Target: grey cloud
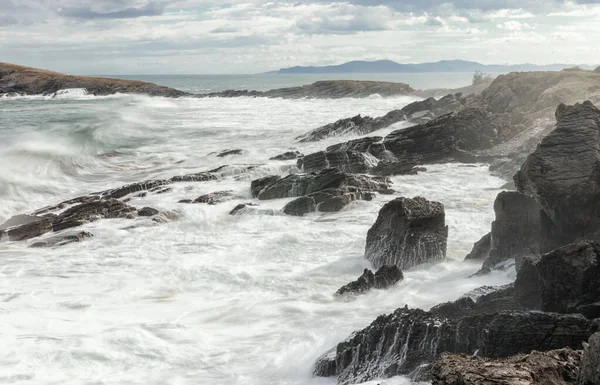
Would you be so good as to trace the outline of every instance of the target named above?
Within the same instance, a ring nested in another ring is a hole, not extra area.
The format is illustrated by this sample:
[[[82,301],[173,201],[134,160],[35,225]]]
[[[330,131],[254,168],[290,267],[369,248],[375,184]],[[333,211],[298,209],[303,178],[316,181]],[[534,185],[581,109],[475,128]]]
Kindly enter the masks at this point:
[[[230,26],[225,26],[221,27],[218,27],[211,31],[213,33],[234,33],[239,31],[238,28]]]
[[[141,7],[129,7],[112,11],[105,12],[95,11],[90,7],[84,7],[60,8],[58,12],[61,16],[70,18],[83,19],[117,19],[136,18],[146,16],[156,16],[164,14],[165,5],[163,3],[151,2]],[[118,1],[114,3],[123,3],[123,1]]]
[[[16,25],[18,23],[17,19],[10,15],[0,15],[0,26]]]

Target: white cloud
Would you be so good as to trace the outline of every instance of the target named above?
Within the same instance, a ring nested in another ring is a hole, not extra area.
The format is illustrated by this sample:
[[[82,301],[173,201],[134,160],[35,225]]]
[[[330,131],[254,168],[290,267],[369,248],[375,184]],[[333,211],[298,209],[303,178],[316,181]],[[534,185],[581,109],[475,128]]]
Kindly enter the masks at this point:
[[[526,23],[521,22],[514,20],[510,20],[504,22],[497,25],[498,28],[510,31],[520,31],[526,29],[530,29],[534,28],[530,25]]]

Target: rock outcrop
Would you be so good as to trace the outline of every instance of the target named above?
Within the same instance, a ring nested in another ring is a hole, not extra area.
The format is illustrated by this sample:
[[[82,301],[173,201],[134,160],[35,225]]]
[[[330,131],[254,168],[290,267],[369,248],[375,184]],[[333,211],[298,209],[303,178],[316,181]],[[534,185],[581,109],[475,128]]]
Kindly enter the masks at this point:
[[[372,289],[386,289],[394,285],[398,282],[403,279],[403,272],[396,266],[383,266],[374,273],[370,269],[365,269],[362,275],[356,280],[340,288],[336,293],[338,295],[343,295],[350,294],[355,295],[362,294]]]
[[[398,198],[387,203],[380,211],[376,222],[368,232],[366,241],[365,258],[369,260],[376,269],[386,265],[395,265],[404,270],[425,263],[439,262],[446,258],[446,252],[448,228],[445,224],[445,216],[444,207],[441,203],[428,201],[421,197],[411,198]]]
[[[432,385],[488,385],[495,384],[518,385],[575,385],[581,360],[581,352],[568,348],[544,352],[536,352],[505,358],[488,359],[461,354],[443,354],[439,360],[432,366]]]
[[[385,97],[407,95],[414,91],[411,87],[403,83],[368,81],[342,80],[328,80],[324,81],[319,81],[312,84],[298,87],[293,87],[264,91],[230,90],[220,92],[198,95],[204,97],[239,97],[243,96],[252,97],[282,98],[287,99],[300,99],[304,98],[315,99],[363,98],[365,98],[376,94]]]
[[[503,191],[497,197],[494,204],[495,217],[490,234],[490,244],[489,257],[484,261],[483,271],[487,272],[499,264],[510,259],[516,259],[517,271],[521,266],[522,257],[540,255],[540,239],[541,235],[540,218],[541,206],[532,198],[517,192],[511,192]]]
[[[126,93],[143,94],[155,96],[175,97],[192,96],[189,93],[151,83],[139,81],[95,77],[73,76],[39,69],[0,62],[0,94],[43,95],[53,95],[62,90],[69,89],[85,89],[88,94],[95,95],[107,95],[119,93]]]
[[[588,344],[584,346],[584,352],[581,360],[580,369],[577,382],[577,385],[595,385],[600,384],[600,333],[597,333],[589,338]]]
[[[491,233],[487,233],[489,234],[484,235],[480,240],[475,243],[472,250],[465,258],[465,260],[485,260],[489,258],[490,251],[491,245]]]
[[[512,311],[478,312],[477,303],[471,308],[462,306],[460,316],[449,318],[440,316],[435,308],[428,312],[417,309],[400,308],[391,314],[378,317],[373,323],[364,329],[356,332],[347,340],[338,344],[334,351],[329,352],[317,362],[315,374],[322,376],[332,376],[337,375],[339,384],[355,384],[379,378],[386,378],[398,375],[419,375],[423,365],[432,364],[443,352],[452,353],[475,354],[482,357],[507,357],[519,354],[526,354],[534,350],[543,351],[566,348],[581,349],[582,343],[598,330],[598,323],[577,315],[564,315],[552,313]]]
[[[298,151],[289,151],[284,153],[283,153],[273,157],[269,158],[269,160],[273,160],[282,161],[291,160],[303,157],[304,155]]]
[[[407,121],[417,124],[423,124],[439,116],[449,113],[457,111],[463,107],[465,101],[460,94],[454,95],[450,94],[438,100],[434,98],[430,98],[412,103],[399,110],[394,110],[381,117],[373,118],[368,116],[364,117],[360,115],[349,118],[342,119],[335,122],[318,128],[296,138],[301,142],[310,142],[322,140],[330,137],[344,135],[365,135],[403,121]]]
[[[520,192],[534,197],[543,207],[542,224],[542,251],[548,251],[579,239],[597,237],[600,233],[600,183],[600,111],[589,101],[573,106],[560,105],[556,111],[557,124],[556,129],[546,136],[535,151],[527,159],[515,178],[515,185]]]
[[[515,294],[519,302],[527,308],[560,313],[579,313],[591,319],[600,318],[600,243],[596,241],[583,241],[554,250],[538,258],[527,258],[519,272],[515,284]]]

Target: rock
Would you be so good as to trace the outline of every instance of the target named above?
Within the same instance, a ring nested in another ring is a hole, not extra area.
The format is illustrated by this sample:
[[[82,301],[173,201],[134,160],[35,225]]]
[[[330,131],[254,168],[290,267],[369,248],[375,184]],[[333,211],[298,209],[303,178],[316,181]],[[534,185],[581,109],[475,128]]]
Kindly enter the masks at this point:
[[[365,257],[377,268],[386,265],[395,265],[404,270],[420,264],[438,262],[446,259],[446,251],[448,228],[445,224],[445,218],[444,207],[441,203],[428,201],[420,196],[412,199],[406,198],[398,198],[387,203],[380,211],[376,222],[368,232],[366,244]]]
[[[240,215],[244,214],[248,212],[250,208],[258,206],[257,204],[251,203],[245,203],[243,204],[238,204],[230,213],[230,215]]]
[[[77,226],[103,218],[130,218],[137,215],[137,210],[133,207],[126,204],[115,199],[109,199],[79,204],[68,209],[56,217],[52,223],[52,231],[58,231]]]
[[[243,150],[239,149],[235,149],[233,150],[227,150],[222,152],[217,155],[217,157],[224,157],[232,155],[241,155],[243,152]]]
[[[153,208],[149,207],[145,207],[139,210],[138,211],[138,216],[143,217],[150,217],[159,214],[159,211]]]
[[[489,256],[483,264],[483,269],[487,271],[508,260],[515,259],[517,270],[519,270],[523,256],[540,255],[540,243],[541,232],[540,217],[541,207],[534,199],[520,193],[504,191],[498,194],[494,204],[496,218],[492,225]]]
[[[282,161],[291,160],[303,157],[304,155],[298,151],[290,151],[270,158],[269,160],[273,160]]]
[[[364,329],[356,332],[347,340],[337,345],[334,353],[328,353],[317,362],[315,375],[325,376],[338,375],[338,384],[355,384],[379,378],[387,378],[398,375],[410,375],[423,365],[432,363],[444,352],[452,353],[475,354],[482,357],[496,358],[528,353],[534,350],[544,351],[569,347],[575,349],[581,349],[583,342],[598,329],[599,324],[577,315],[562,315],[554,313],[509,311],[503,312],[481,313],[474,311],[463,311],[459,318],[446,318],[437,314],[435,308],[428,312],[418,309],[405,308],[397,309],[393,314],[380,316],[370,325]]]
[[[341,210],[350,203],[357,200],[365,200],[369,201],[373,199],[374,193],[370,192],[364,192],[356,188],[350,187],[323,190],[303,196],[287,204],[283,209],[284,213],[290,215],[301,216],[308,213],[316,211],[325,212],[336,212]]]
[[[215,205],[223,202],[229,199],[226,198],[231,198],[233,194],[233,190],[227,190],[223,191],[219,191],[203,195],[195,199],[192,203],[205,203],[211,205]]]
[[[71,243],[75,243],[83,241],[84,239],[93,237],[93,233],[83,231],[72,234],[66,234],[48,238],[38,242],[33,243],[30,247],[35,248],[57,247],[66,245]]]
[[[56,217],[54,214],[47,214],[43,216],[29,216],[19,215],[10,219],[2,225],[2,229],[0,229],[0,235],[5,234],[4,236],[0,236],[0,238],[6,237],[10,241],[20,241],[30,239],[39,236],[52,230],[52,225]]]
[[[600,242],[594,241],[583,241],[562,247],[535,259],[528,259],[519,273],[515,285],[517,298],[529,308],[560,313],[580,313],[591,319],[600,318]]]
[[[480,240],[475,243],[473,248],[471,252],[465,257],[465,260],[484,260],[488,259],[490,253],[491,243],[491,233],[487,233],[489,234],[484,235]]]
[[[600,207],[597,203],[600,198],[600,186],[597,182],[600,168],[600,111],[590,101],[572,106],[560,105],[556,111],[557,128],[546,136],[535,151],[527,159],[515,177],[515,184],[521,193],[534,197],[543,206],[542,227],[542,253],[583,238],[592,238],[600,235]]]
[[[488,385],[495,384],[518,385],[573,385],[577,379],[579,365],[581,358],[581,352],[567,348],[545,352],[539,352],[535,351],[528,354],[519,355],[506,358],[487,359],[461,354],[442,354],[441,358],[432,366],[432,385]]]
[[[329,168],[336,168],[342,171],[353,173],[367,173],[377,165],[378,159],[369,153],[356,151],[323,151],[307,155],[298,161],[298,167],[304,172],[314,172]]]
[[[404,278],[402,272],[397,266],[383,266],[374,274],[370,269],[365,269],[362,275],[356,280],[340,288],[336,293],[338,295],[353,294],[355,295],[364,293],[372,289],[386,289],[394,285]]]
[[[171,182],[167,180],[148,180],[123,186],[118,188],[107,190],[100,193],[92,194],[93,195],[97,195],[105,199],[119,199],[133,193],[147,191],[161,193],[164,187],[165,186],[170,184]]]
[[[406,95],[414,91],[411,87],[406,84],[400,83],[369,81],[341,80],[326,80],[316,82],[312,84],[299,87],[294,87],[278,89],[263,92],[242,90],[243,91],[231,90],[203,95],[206,97],[234,97],[245,96],[275,98],[294,99],[302,99],[306,98],[315,99],[363,98],[376,94],[385,97],[391,96]]]
[[[87,94],[98,95],[107,95],[119,93],[126,93],[143,94],[155,96],[174,97],[191,96],[192,94],[174,89],[150,83],[140,81],[94,77],[75,76],[7,63],[0,63],[0,93],[11,93],[31,95],[56,95],[60,90],[77,89],[85,89]]]
[[[361,175],[355,175],[344,172],[337,169],[326,169],[319,172],[304,174],[293,174],[269,184],[258,193],[258,199],[263,200],[303,196],[329,189],[337,189],[350,191],[351,188],[365,192],[371,192],[390,193],[390,188],[391,182],[388,178],[382,177],[372,177]],[[260,182],[256,181],[255,186],[263,185],[263,178]]]
[[[269,176],[255,180],[254,179],[251,183],[251,193],[253,198],[257,198],[259,194],[264,188],[273,184],[283,179],[281,176],[275,175],[271,175],[273,176]]]
[[[211,172],[201,172],[199,173],[191,174],[176,176],[172,177],[170,181],[175,182],[200,182],[218,180],[218,176]]]
[[[584,348],[584,352],[581,361],[579,375],[578,373],[577,385],[596,385],[600,384],[600,333],[596,333],[590,337],[588,344]]]

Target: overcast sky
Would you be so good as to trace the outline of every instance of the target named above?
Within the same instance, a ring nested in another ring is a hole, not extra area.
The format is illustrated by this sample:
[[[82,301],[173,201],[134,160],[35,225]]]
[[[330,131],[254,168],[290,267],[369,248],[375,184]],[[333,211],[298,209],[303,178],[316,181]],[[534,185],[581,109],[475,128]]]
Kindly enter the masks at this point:
[[[600,63],[600,0],[563,1],[559,0],[382,0],[359,0],[337,1],[315,0],[277,1],[245,0],[0,0],[0,60],[78,74],[227,73],[255,73],[297,65],[329,65],[357,59],[369,60],[386,59],[409,63],[454,59],[473,60],[488,64],[519,63]]]

